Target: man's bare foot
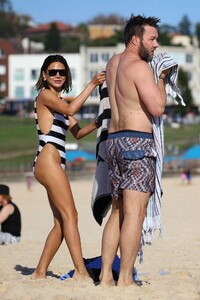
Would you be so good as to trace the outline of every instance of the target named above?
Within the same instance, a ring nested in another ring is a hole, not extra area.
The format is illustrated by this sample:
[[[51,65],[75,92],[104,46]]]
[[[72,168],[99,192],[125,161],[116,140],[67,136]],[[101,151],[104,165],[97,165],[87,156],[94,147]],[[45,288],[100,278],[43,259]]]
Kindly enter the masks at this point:
[[[115,281],[112,279],[108,280],[101,280],[99,285],[103,287],[104,286],[108,287],[111,286],[115,286]]]
[[[34,280],[39,279],[46,279],[46,272],[39,272],[36,270],[32,273],[31,278],[32,279]]]
[[[134,281],[130,282],[119,282],[118,280],[117,285],[117,287],[121,287],[134,286],[139,287],[139,285],[135,282]]]
[[[112,273],[108,272],[101,272],[99,278],[100,281],[99,285],[104,286],[113,286],[115,285],[115,281],[114,281]]]

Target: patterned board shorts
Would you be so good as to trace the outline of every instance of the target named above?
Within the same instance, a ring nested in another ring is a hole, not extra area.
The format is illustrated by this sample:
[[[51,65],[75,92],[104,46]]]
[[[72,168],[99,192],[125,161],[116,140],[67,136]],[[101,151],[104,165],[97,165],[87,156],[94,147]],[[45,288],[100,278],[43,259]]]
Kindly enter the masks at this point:
[[[108,165],[108,170],[112,185],[112,196],[116,198],[122,196],[122,189],[134,190],[142,192],[154,192],[155,186],[156,157],[155,145],[154,143],[153,134],[149,133],[134,131],[129,131],[119,131],[108,135],[108,139],[106,141],[106,146]]]
[[[3,232],[0,231],[0,244],[6,244],[4,245],[18,243],[20,241],[20,237],[18,237],[14,236],[9,233]]]

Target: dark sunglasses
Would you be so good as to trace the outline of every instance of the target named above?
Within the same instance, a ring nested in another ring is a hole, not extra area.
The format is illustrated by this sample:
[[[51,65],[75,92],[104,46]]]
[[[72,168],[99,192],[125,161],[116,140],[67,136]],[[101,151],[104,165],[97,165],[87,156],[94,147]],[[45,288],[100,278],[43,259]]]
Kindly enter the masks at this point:
[[[57,75],[58,72],[60,74],[58,75],[65,77],[66,75],[66,70],[64,69],[49,69],[51,70],[47,70],[49,76],[52,77]]]

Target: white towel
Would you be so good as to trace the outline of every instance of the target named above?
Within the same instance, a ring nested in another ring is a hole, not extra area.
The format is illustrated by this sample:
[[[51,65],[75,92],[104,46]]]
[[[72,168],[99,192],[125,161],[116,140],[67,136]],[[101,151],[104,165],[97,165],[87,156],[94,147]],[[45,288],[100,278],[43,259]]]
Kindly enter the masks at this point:
[[[101,225],[103,217],[105,217],[111,205],[111,195],[110,182],[107,171],[107,165],[105,143],[108,134],[108,130],[111,114],[109,100],[105,81],[100,91],[100,102],[98,119],[99,127],[97,131],[97,164],[92,193],[92,208],[93,214],[97,222]],[[143,258],[142,249],[142,245],[151,244],[154,232],[157,228],[162,235],[161,210],[161,200],[162,192],[161,183],[162,169],[164,154],[163,122],[162,115],[161,117],[152,117],[153,131],[157,155],[156,160],[155,190],[149,201],[143,227],[141,245],[140,249],[138,253],[139,261],[142,262]],[[178,64],[166,53],[160,53],[162,54],[155,55],[150,65],[153,71],[156,83],[158,83],[159,77],[163,70],[171,68],[165,79],[165,83],[166,93],[171,96],[176,104],[180,104],[185,106],[185,104],[176,83],[178,72]]]
[[[152,117],[153,131],[154,138],[156,149],[157,154],[156,163],[155,191],[153,195],[151,196],[148,204],[146,216],[143,224],[143,228],[142,243],[144,244],[148,243],[150,244],[152,240],[154,231],[159,228],[160,234],[162,234],[161,211],[161,201],[162,193],[161,182],[162,170],[164,155],[164,145],[163,122],[163,116],[160,117]],[[170,68],[170,71],[167,75],[165,79],[165,87],[167,95],[170,95],[173,99],[175,104],[180,104],[185,106],[184,100],[180,94],[180,91],[176,84],[178,73],[178,66],[177,62],[172,59],[167,53],[161,53],[154,56],[153,60],[151,61],[150,65],[153,71],[156,83],[158,83],[159,77],[161,75],[162,71]]]

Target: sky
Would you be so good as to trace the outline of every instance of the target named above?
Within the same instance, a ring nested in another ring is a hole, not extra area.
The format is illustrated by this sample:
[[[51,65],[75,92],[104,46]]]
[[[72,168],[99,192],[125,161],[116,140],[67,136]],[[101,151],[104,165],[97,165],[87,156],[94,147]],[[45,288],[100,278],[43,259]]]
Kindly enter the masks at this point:
[[[10,0],[14,11],[18,14],[29,14],[36,23],[46,23],[56,21],[60,21],[68,24],[77,25],[81,23],[86,23],[97,15],[102,14],[106,16],[112,14],[116,14],[127,19],[129,18],[132,13],[135,15],[141,14],[147,16],[154,16],[160,18],[161,22],[160,24],[166,24],[174,26],[177,26],[185,14],[189,19],[192,26],[200,22],[200,0],[136,0],[138,1],[130,0],[64,0]]]

